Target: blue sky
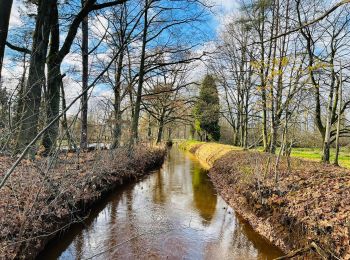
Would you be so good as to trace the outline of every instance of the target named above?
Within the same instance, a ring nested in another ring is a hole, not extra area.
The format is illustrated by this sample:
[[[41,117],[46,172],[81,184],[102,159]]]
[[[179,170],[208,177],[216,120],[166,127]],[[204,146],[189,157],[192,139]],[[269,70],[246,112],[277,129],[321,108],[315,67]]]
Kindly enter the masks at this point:
[[[206,32],[208,41],[215,40],[216,34],[221,24],[225,21],[225,17],[233,11],[236,10],[238,5],[236,0],[206,0],[209,4],[214,5],[213,12],[208,18],[206,22],[201,24],[199,28]],[[7,49],[5,59],[5,66],[3,73],[4,78],[11,78],[11,81],[8,81],[8,89],[13,89],[15,86],[10,86],[11,83],[16,81],[12,79],[19,79],[22,72],[21,67],[10,63],[9,58],[13,53]],[[14,2],[10,22],[10,29],[9,33],[11,39],[11,34],[13,34],[15,28],[26,26],[21,19],[20,9],[24,7],[23,0],[14,0]],[[78,94],[81,89],[81,84],[72,78],[67,78],[65,82],[67,86],[66,92],[68,101]],[[65,64],[80,66],[81,62],[79,53],[68,55],[65,60]],[[97,96],[104,96],[108,97],[110,94],[110,89],[104,87],[100,87],[95,90]],[[202,63],[197,63],[194,75],[198,76],[205,72],[206,70]],[[207,44],[202,45],[198,51],[201,52],[212,46],[210,42]],[[20,46],[24,43],[18,42],[12,42]],[[29,10],[34,13],[36,10]],[[77,46],[73,46],[73,48],[77,48]],[[14,84],[16,85],[18,81]]]

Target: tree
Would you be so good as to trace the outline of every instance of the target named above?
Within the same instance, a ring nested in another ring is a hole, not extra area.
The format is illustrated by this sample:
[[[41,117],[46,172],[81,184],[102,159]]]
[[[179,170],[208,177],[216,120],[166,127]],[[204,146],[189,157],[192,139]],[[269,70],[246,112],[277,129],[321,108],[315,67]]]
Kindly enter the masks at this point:
[[[88,24],[88,15],[83,18],[81,25],[82,27],[82,90],[84,93],[81,100],[81,133],[80,146],[82,149],[86,149],[88,145],[88,108],[88,92],[86,91],[88,87],[88,82],[89,74],[88,76],[89,70],[88,72],[89,53]],[[83,7],[86,4],[85,0],[80,1]]]
[[[155,119],[158,124],[157,134],[157,138],[156,142],[159,143],[162,141],[164,130],[164,128],[172,123],[190,121],[188,111],[190,110],[188,106],[192,104],[192,99],[183,92],[188,91],[187,87],[192,83],[187,81],[188,72],[188,65],[179,65],[174,65],[170,68],[164,68],[159,71],[159,78],[150,81],[147,85],[150,85],[148,89],[144,89],[146,93],[143,96],[142,104],[145,110]]]
[[[248,24],[238,17],[234,19],[224,26],[220,34],[216,54],[213,60],[210,64],[210,68],[217,77],[218,86],[223,89],[223,106],[221,114],[226,120],[232,128],[233,132],[233,145],[240,146],[247,148],[248,142],[248,130],[249,116],[251,109],[251,101],[253,94],[253,88],[256,80],[253,77],[253,68],[250,59],[253,55],[254,50],[249,45],[251,34]]]
[[[12,5],[13,1],[11,0],[2,0],[0,3],[0,84],[1,82],[1,75],[3,63],[3,60],[5,48],[8,32],[9,23]]]
[[[130,143],[134,143],[138,141],[138,131],[139,119],[141,115],[141,109],[143,86],[147,78],[154,72],[160,68],[170,66],[176,64],[187,64],[202,58],[205,54],[194,57],[191,54],[191,50],[198,46],[198,42],[194,43],[195,35],[193,32],[196,23],[200,22],[206,14],[205,9],[200,1],[181,0],[176,2],[167,0],[158,1],[154,0],[144,0],[144,8],[141,38],[140,40],[141,44],[137,56],[140,61],[138,65],[138,71],[136,77],[138,78],[135,100],[133,105],[134,109],[132,121],[131,138]],[[193,10],[190,12],[187,10]]]
[[[57,3],[54,1],[42,0],[44,1],[39,1],[35,29],[33,37],[33,42],[30,61],[29,74],[23,97],[23,104],[17,141],[17,150],[22,149],[29,144],[32,139],[36,136],[39,117],[39,111],[41,103],[41,95],[42,89],[45,83],[45,65],[47,53],[50,31],[50,24],[52,12],[52,8]],[[30,150],[31,155],[35,154],[34,148]]]
[[[50,46],[47,63],[47,88],[45,100],[46,100],[46,124],[48,124],[57,116],[59,112],[60,96],[60,87],[62,84],[62,78],[60,69],[60,65],[57,59],[57,57],[59,50],[59,38],[60,32],[58,16],[58,10],[57,3],[55,3],[52,9],[51,19],[50,38]],[[45,154],[48,155],[55,146],[58,133],[58,129],[59,125],[58,120],[55,124],[46,131],[43,137],[42,143],[45,149]]]
[[[23,106],[17,142],[17,150],[23,149],[31,143],[37,135],[39,126],[39,115],[42,98],[42,90],[45,85],[45,66],[46,62],[49,38],[51,30],[51,22],[54,16],[53,14],[54,10],[57,5],[57,0],[43,0],[38,2],[38,11],[33,39],[28,79],[26,85],[23,98]],[[124,3],[127,0],[119,0],[97,4],[95,0],[86,0],[84,5],[72,21],[68,29],[68,31],[62,46],[56,54],[50,57],[52,64],[55,64],[55,71],[57,72],[61,66],[63,60],[69,53],[79,27],[84,18],[92,11],[101,9]],[[51,81],[55,86],[48,86],[48,89],[53,88],[51,92],[54,96],[52,99],[52,106],[58,107],[59,98],[56,97],[60,90],[60,82]],[[51,118],[57,118],[59,110],[52,109],[53,114]],[[30,156],[35,155],[35,146],[30,149]],[[58,124],[54,124],[48,128],[52,127],[57,129],[51,131],[57,131]],[[51,141],[52,145],[56,143],[56,139]],[[57,77],[57,73],[53,73],[53,77]],[[57,42],[60,37],[56,37]],[[86,89],[83,94],[88,90]]]
[[[301,29],[300,32],[305,41],[307,56],[308,54],[308,67],[310,82],[312,86],[315,106],[314,111],[314,116],[316,125],[321,135],[323,142],[323,150],[322,161],[326,163],[330,163],[330,151],[331,145],[336,139],[337,130],[333,129],[337,122],[338,115],[342,115],[350,104],[350,100],[344,101],[338,113],[337,108],[339,101],[339,76],[339,62],[342,58],[343,54],[349,47],[350,39],[348,38],[349,32],[350,15],[345,9],[333,13],[326,18],[321,25],[317,24]],[[298,22],[301,25],[310,18],[310,10],[316,10],[323,7],[319,2],[311,2],[307,5],[302,5],[301,1],[297,0],[297,7]],[[350,130],[345,127],[339,131],[339,136],[349,136]],[[326,103],[322,100],[324,96],[328,96]],[[322,52],[319,51],[319,45],[322,45]],[[326,116],[322,115],[325,110]],[[327,41],[323,41],[326,37]]]
[[[207,141],[218,141],[220,138],[220,125],[219,127],[220,111],[219,96],[217,88],[214,77],[210,75],[206,75],[201,85],[200,91],[197,103],[195,107],[194,115],[199,126],[201,131],[204,131],[204,139]]]

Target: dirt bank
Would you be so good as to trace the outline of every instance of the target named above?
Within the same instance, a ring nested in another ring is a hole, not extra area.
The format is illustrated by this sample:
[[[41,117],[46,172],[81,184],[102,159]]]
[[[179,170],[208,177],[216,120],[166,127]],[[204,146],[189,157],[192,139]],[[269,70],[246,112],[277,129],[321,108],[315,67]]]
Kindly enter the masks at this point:
[[[197,156],[200,160],[205,161],[211,165],[209,174],[216,187],[223,197],[242,217],[246,219],[257,232],[287,253],[300,249],[314,248],[310,250],[302,250],[304,258],[313,259],[321,258],[320,253],[327,259],[350,259],[349,233],[350,213],[350,171],[346,169],[298,159],[291,159],[289,168],[287,158],[282,158],[276,168],[277,157],[264,153],[234,150],[229,151],[218,157],[220,145],[216,144],[216,150],[212,144],[199,144],[191,143],[189,150]],[[216,156],[214,161],[209,159]],[[210,149],[212,152],[203,152]],[[319,253],[314,252],[316,247]]]
[[[152,169],[160,166],[163,162],[165,155],[165,149],[141,147],[136,148],[131,152],[123,149],[88,152],[88,153],[60,155],[51,166],[50,171],[45,171],[49,159],[44,158],[33,161],[23,161],[13,174],[4,188],[0,190],[0,259],[31,259],[35,257],[50,239],[64,229],[68,228],[70,224],[80,221],[88,214],[88,209],[104,195],[127,180],[138,179]],[[4,174],[5,170],[10,166],[13,160],[7,157],[0,157],[0,176]]]

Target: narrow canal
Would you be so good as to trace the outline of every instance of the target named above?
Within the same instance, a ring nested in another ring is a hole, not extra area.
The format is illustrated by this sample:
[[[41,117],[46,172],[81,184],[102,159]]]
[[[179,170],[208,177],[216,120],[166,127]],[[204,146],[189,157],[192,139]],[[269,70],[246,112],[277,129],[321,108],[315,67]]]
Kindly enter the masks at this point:
[[[85,220],[83,224],[75,225],[58,238],[51,242],[40,255],[38,259],[239,259],[272,259],[281,255],[281,252],[266,242],[245,223],[237,218],[234,212],[217,193],[206,172],[192,156],[181,151],[174,147],[170,151],[162,168],[154,172],[136,183],[129,184],[110,195],[100,206],[92,211],[89,218]]]

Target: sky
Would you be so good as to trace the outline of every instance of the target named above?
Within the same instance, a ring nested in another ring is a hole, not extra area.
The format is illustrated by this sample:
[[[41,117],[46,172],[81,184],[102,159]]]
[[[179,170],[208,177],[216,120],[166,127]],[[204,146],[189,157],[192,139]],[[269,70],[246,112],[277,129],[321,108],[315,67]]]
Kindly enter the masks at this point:
[[[206,0],[210,5],[214,5],[213,12],[210,16],[206,24],[202,24],[210,34],[209,38],[211,40],[215,39],[217,32],[227,16],[238,9],[237,0]],[[13,89],[15,88],[22,73],[22,68],[14,64],[9,59],[13,52],[7,49],[4,61],[3,78],[12,79],[4,82],[7,89]],[[20,10],[25,8],[22,0],[14,0],[11,14],[9,35],[13,34],[16,28],[26,26],[21,19],[21,15]],[[71,78],[65,78],[67,101],[68,102],[78,95],[81,89],[81,83]],[[93,95],[99,98],[107,98],[112,96],[111,88],[108,88],[99,86],[95,88]],[[80,56],[76,54],[71,54],[66,57],[64,66],[81,66]],[[193,71],[192,75],[195,79],[200,77],[206,73],[206,67],[202,62],[198,62]],[[209,41],[208,43],[201,46],[197,51],[199,53],[212,49],[213,43]],[[75,114],[79,107],[77,103],[70,112],[70,114]],[[95,103],[99,100],[92,100],[95,98],[92,98],[91,103]],[[21,45],[21,43],[14,42],[14,44]],[[35,13],[35,9],[29,11]]]

